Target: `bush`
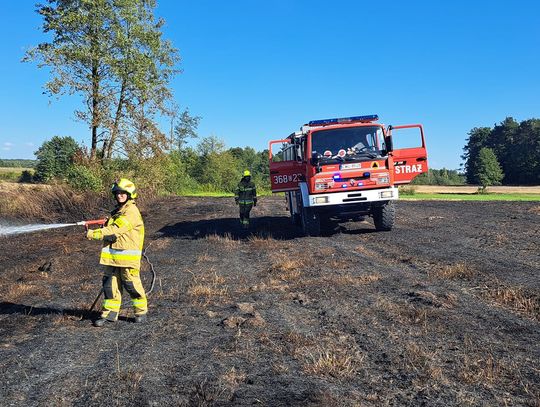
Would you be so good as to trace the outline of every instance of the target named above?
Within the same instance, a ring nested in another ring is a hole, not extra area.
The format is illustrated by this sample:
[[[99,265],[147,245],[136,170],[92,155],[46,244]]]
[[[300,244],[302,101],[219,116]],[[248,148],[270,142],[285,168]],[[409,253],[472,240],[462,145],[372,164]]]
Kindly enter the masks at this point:
[[[98,192],[102,190],[103,186],[101,178],[98,175],[94,174],[90,168],[80,165],[74,165],[69,168],[67,175],[67,182],[74,190],[81,191],[89,191]]]
[[[28,170],[23,170],[18,180],[18,182],[25,183],[32,183],[34,179],[34,176],[32,171]]]
[[[63,137],[55,136],[49,141],[44,142],[35,154],[38,160],[34,179],[39,182],[47,182],[56,178],[63,180],[67,178],[67,175],[73,164],[73,159],[76,153],[80,151],[80,148],[75,140],[70,137]]]
[[[416,194],[416,189],[417,189],[414,185],[411,185],[407,186],[400,186],[399,189],[399,193],[400,195],[411,196]]]

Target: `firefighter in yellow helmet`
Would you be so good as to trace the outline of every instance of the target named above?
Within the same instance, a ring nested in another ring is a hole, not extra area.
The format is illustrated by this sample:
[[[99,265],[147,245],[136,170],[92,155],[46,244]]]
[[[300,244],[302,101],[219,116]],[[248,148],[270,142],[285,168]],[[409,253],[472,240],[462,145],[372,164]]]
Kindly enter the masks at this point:
[[[235,202],[239,205],[240,217],[240,221],[242,228],[246,229],[249,228],[250,220],[249,218],[251,209],[257,204],[256,188],[255,184],[251,180],[251,174],[249,170],[245,170],[243,173],[243,176],[236,189],[235,194]]]
[[[135,316],[135,322],[145,322],[147,317],[147,299],[140,278],[140,267],[144,237],[144,225],[143,220],[134,200],[137,196],[136,187],[131,181],[123,178],[113,184],[112,191],[117,204],[106,224],[103,228],[87,231],[87,238],[91,240],[99,240],[104,242],[99,262],[104,266],[103,287],[104,297],[101,316],[98,320],[94,321],[94,325],[100,327],[109,322],[117,321],[122,301],[122,288],[126,289],[131,298]]]

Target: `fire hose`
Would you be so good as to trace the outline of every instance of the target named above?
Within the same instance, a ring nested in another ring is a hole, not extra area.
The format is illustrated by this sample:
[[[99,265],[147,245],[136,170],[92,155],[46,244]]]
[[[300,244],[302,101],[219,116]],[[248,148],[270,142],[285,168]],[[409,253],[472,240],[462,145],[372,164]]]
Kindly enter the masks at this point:
[[[154,289],[156,274],[153,264],[150,260],[146,254],[147,249],[150,247],[153,242],[147,245],[142,253],[142,255],[146,260],[150,267],[151,273],[152,273],[152,277],[151,281],[150,288],[146,293],[146,295],[150,295]],[[87,230],[91,226],[96,226],[103,227],[107,221],[107,217],[102,219],[83,221],[77,222],[76,225],[80,226],[84,226]],[[98,301],[103,293],[103,288],[101,288],[93,303],[88,311],[88,314],[92,312]]]

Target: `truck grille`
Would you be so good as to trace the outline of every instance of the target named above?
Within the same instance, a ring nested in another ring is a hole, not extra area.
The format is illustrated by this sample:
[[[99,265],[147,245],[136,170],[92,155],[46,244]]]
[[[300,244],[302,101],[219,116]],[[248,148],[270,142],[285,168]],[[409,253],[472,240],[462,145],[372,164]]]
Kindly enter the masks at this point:
[[[362,197],[362,193],[349,193],[351,194],[347,194],[347,196],[348,198],[343,199],[343,202],[351,202],[366,201],[367,199],[367,197]]]

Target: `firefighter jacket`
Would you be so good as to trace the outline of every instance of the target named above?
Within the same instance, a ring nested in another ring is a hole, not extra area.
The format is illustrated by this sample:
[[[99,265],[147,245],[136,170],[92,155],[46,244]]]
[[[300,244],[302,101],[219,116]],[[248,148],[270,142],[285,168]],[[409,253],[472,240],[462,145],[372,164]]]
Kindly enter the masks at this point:
[[[105,243],[102,249],[100,259],[100,264],[117,267],[125,267],[139,269],[141,260],[144,238],[144,227],[143,220],[138,208],[133,200],[129,200],[123,205],[118,207],[111,213],[111,217],[107,221],[105,227],[93,230],[88,232],[88,237],[94,240],[103,240]]]
[[[246,205],[251,204],[256,204],[257,200],[256,193],[256,189],[255,185],[252,181],[245,178],[242,178],[237,187],[235,193],[235,198],[238,203]]]

